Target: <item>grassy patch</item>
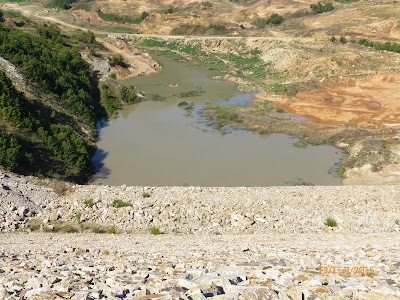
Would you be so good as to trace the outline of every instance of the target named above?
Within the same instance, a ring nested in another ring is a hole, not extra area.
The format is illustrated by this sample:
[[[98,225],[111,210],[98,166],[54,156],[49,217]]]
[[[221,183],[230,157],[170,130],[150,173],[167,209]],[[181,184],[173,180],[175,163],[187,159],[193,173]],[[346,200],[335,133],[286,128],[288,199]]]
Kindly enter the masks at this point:
[[[106,232],[108,234],[116,234],[117,232],[116,228],[115,227],[111,227],[107,229]]]
[[[81,213],[77,213],[76,215],[76,219],[79,225],[80,224],[82,223],[81,218],[82,217]]]
[[[307,147],[308,145],[309,144],[305,141],[301,139],[300,139],[292,145],[295,145],[293,146],[297,148],[301,148],[303,149]]]
[[[131,204],[127,202],[122,201],[122,200],[117,199],[113,201],[112,206],[115,208],[119,208],[131,206]]]
[[[93,207],[95,203],[94,203],[93,199],[86,199],[84,202],[85,206],[92,208]]]
[[[231,107],[217,105],[216,107],[215,105],[215,112],[217,119],[228,120],[226,121],[237,122],[241,122],[241,120],[238,115],[235,111],[233,111]]]
[[[157,227],[153,227],[150,229],[150,233],[154,235],[159,235],[161,233],[159,228]]]
[[[338,175],[342,178],[345,178],[345,172],[349,169],[351,169],[355,167],[356,163],[356,159],[354,158],[347,160],[342,160],[339,167],[338,171]]]
[[[167,99],[167,98],[158,94],[152,94],[149,96],[149,100],[154,101],[166,101]]]
[[[147,192],[143,192],[142,195],[143,198],[150,198],[151,196],[151,194]]]
[[[197,97],[202,95],[204,92],[205,94],[204,90],[200,89],[196,90],[193,90],[185,92],[183,92],[178,96],[181,98]]]
[[[50,232],[69,233],[75,233],[79,232],[80,228],[75,225],[63,222],[56,222],[51,224],[43,226],[44,233],[45,232]]]
[[[91,231],[93,233],[99,234],[103,234],[107,232],[106,231],[105,229],[101,227],[96,226],[92,228]]]
[[[328,219],[327,217],[324,223],[325,226],[330,227],[337,227],[338,225],[336,220],[332,217],[328,217]]]
[[[41,227],[42,223],[43,224],[40,220],[34,219],[30,219],[27,224],[28,228],[32,231],[39,231]]]
[[[171,59],[175,61],[186,62],[187,60],[185,57],[171,50],[157,50],[152,52],[154,52],[154,54],[158,55]]]
[[[167,46],[167,42],[166,40],[158,39],[143,39],[140,44],[145,47],[165,47]]]
[[[270,85],[270,91],[275,94],[286,94],[289,90],[289,88],[287,84],[277,83],[275,83]]]

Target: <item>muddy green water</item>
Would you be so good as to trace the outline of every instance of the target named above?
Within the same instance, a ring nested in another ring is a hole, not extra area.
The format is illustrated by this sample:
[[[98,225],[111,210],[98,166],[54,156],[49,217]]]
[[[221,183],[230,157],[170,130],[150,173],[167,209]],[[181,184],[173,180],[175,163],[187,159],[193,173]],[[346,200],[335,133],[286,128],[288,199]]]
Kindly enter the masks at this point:
[[[99,129],[100,139],[97,145],[98,149],[93,159],[99,170],[94,180],[94,184],[120,185],[124,184],[131,185],[167,186],[182,185],[209,186],[263,186],[295,184],[303,182],[321,185],[341,185],[341,179],[330,174],[343,155],[341,151],[331,146],[309,146],[303,150],[292,146],[298,139],[282,134],[264,136],[248,131],[234,130],[224,135],[214,128],[207,125],[207,121],[199,112],[202,104],[212,101],[219,101],[232,97],[235,104],[244,105],[252,98],[252,94],[240,94],[233,83],[211,79],[215,74],[198,66],[160,59],[163,69],[158,75],[136,78],[125,82],[126,85],[133,84],[139,91],[155,93],[167,97],[167,101],[160,102],[150,101],[125,107],[116,118],[106,123]],[[191,116],[185,115],[185,111],[176,105],[183,99],[178,96],[180,93],[201,88],[204,92],[201,96],[185,99],[197,105]]]

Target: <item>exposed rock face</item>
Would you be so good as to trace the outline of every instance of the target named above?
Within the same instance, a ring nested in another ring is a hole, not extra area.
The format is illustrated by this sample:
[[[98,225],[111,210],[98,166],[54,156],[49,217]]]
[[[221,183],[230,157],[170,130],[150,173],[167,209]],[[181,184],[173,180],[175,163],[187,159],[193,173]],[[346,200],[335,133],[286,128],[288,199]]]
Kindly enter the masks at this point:
[[[95,58],[91,57],[86,53],[81,53],[82,58],[86,60],[91,66],[94,72],[96,72],[100,74],[101,75],[106,75],[111,71],[111,67],[108,59]]]
[[[0,69],[4,70],[9,78],[13,79],[14,80],[22,81],[23,79],[22,75],[20,74],[13,64],[12,64],[7,60],[3,58],[0,55]]]

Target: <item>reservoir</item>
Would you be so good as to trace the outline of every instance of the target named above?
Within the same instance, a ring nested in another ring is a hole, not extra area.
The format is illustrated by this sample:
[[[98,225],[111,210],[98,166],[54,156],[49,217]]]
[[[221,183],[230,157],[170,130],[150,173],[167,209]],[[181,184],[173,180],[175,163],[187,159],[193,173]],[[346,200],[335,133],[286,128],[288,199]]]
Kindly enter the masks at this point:
[[[203,186],[263,186],[305,184],[326,185],[341,185],[341,179],[335,174],[334,167],[345,154],[338,149],[330,145],[309,146],[304,149],[293,147],[298,138],[283,134],[260,135],[253,132],[241,130],[230,130],[225,134],[207,123],[210,123],[201,113],[202,106],[209,102],[220,102],[227,105],[246,105],[254,94],[238,92],[234,83],[210,78],[219,74],[190,63],[177,62],[164,59],[159,59],[163,69],[159,74],[131,79],[123,83],[127,85],[134,85],[139,93],[158,95],[165,97],[165,101],[148,101],[127,106],[120,110],[117,117],[113,118],[99,126],[99,136],[98,149],[93,159],[98,171],[94,179],[94,184],[149,186],[180,186],[184,185]],[[183,100],[194,103],[194,109],[190,115],[177,104]],[[197,97],[181,98],[181,94],[194,90],[201,91]]]

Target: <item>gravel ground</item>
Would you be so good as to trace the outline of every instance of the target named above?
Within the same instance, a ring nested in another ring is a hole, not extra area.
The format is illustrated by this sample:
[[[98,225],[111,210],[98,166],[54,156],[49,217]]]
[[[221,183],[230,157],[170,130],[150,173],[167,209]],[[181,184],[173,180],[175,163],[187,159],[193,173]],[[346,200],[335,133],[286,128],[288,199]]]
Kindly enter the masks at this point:
[[[342,235],[333,232],[329,234],[263,235],[132,235],[127,234],[115,235],[84,234],[18,233],[0,235],[0,298],[5,299],[217,299],[383,299],[400,299],[400,243],[399,234],[356,234]]]
[[[0,299],[234,299],[274,299],[295,300],[340,299],[385,300],[400,299],[400,186],[297,187],[235,188],[175,187],[82,186],[47,182],[8,173],[0,173]],[[337,220],[337,226],[329,227],[324,224],[328,216]],[[92,234],[101,231],[121,234]],[[160,235],[149,235],[151,228]],[[57,231],[81,233],[53,233]],[[123,207],[115,205],[117,199]]]

